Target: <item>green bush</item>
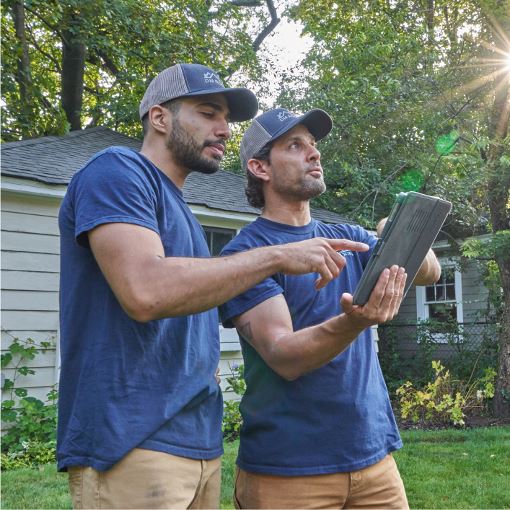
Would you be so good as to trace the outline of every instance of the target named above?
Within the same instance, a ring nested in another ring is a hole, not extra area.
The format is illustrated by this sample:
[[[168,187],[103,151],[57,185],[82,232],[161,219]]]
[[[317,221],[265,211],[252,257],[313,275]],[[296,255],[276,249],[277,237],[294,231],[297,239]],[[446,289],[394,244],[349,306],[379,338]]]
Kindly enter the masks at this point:
[[[233,441],[238,437],[242,423],[242,418],[239,406],[240,404],[239,400],[232,400],[224,402],[224,412],[222,429],[224,438],[228,441]],[[246,389],[246,384],[244,378],[244,365],[233,364],[230,368],[231,368],[232,375],[226,378],[228,383],[227,390],[232,390],[237,396],[242,397]]]
[[[497,374],[494,369],[488,368],[482,377],[466,382],[452,378],[450,372],[438,361],[433,361],[432,365],[435,375],[434,380],[430,382],[421,390],[414,387],[413,383],[409,381],[405,382],[396,392],[400,406],[400,414],[403,419],[408,419],[423,426],[430,425],[451,425],[464,426],[466,414],[482,410],[486,407],[486,402],[494,397],[494,382]]]
[[[2,470],[11,469],[19,467],[30,467],[54,461],[55,455],[57,416],[57,392],[55,388],[48,393],[46,402],[28,395],[27,389],[15,386],[20,375],[34,375],[36,371],[26,366],[26,361],[34,359],[39,351],[53,347],[50,342],[42,342],[38,345],[30,338],[24,341],[14,338],[7,352],[2,355],[1,360],[2,368],[13,368],[13,379],[5,378],[2,390],[8,393],[8,398],[1,403],[3,428],[6,432],[2,437],[1,451]]]
[[[34,441],[24,441],[20,444],[21,448],[9,451],[6,453],[1,452],[1,471],[24,468],[31,468],[50,463],[56,463],[56,441],[53,440],[46,443],[42,443]]]

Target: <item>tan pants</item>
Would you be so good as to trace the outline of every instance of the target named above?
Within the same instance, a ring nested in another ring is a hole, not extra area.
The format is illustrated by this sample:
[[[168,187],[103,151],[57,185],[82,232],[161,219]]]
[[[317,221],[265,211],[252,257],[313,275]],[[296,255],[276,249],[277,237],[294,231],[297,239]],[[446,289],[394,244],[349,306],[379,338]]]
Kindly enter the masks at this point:
[[[163,508],[174,509],[207,509],[215,509],[219,507],[221,476],[221,458],[205,461],[189,459],[151,450],[134,449],[109,470],[104,472],[97,471],[90,467],[69,467],[69,483],[74,509],[159,509]]]
[[[251,473],[238,469],[237,471],[234,501],[236,508],[247,509],[352,509],[409,509],[402,480],[393,457],[389,455],[376,464],[355,472],[307,476],[279,476]]]

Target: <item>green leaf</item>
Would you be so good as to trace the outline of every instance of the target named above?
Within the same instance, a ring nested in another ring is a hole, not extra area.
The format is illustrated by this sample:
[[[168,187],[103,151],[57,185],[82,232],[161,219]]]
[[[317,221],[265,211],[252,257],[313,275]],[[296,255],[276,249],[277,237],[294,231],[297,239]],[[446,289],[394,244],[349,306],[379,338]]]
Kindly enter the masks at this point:
[[[27,390],[23,388],[16,388],[14,391],[15,395],[19,397],[23,397],[27,396]]]
[[[9,352],[1,355],[1,367],[4,368],[12,361],[12,354]]]

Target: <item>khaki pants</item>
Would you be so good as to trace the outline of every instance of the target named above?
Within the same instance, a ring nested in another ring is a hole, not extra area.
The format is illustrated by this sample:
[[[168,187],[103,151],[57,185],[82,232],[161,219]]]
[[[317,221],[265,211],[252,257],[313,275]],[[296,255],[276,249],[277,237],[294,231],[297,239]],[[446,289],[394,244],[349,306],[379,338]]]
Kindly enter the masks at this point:
[[[174,509],[215,509],[219,507],[221,476],[221,458],[206,461],[189,459],[151,450],[134,449],[109,470],[104,472],[97,471],[90,467],[69,467],[69,483],[74,509],[159,509],[163,508]]]
[[[279,476],[251,473],[238,469],[234,497],[235,507],[243,509],[341,509],[345,508],[372,509],[409,509],[402,480],[393,457],[389,455],[376,464],[354,472],[307,476]]]

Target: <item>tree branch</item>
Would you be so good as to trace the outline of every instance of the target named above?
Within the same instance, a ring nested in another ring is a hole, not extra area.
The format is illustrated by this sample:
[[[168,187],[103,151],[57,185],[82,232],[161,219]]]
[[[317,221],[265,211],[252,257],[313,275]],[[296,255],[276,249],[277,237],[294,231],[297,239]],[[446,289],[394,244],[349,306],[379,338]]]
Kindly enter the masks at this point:
[[[266,0],[266,4],[270,14],[271,19],[268,25],[264,27],[254,40],[252,44],[252,50],[256,53],[260,47],[263,41],[274,29],[280,21],[278,17],[277,12],[273,0]],[[239,68],[239,58],[226,70],[224,77],[227,79]],[[259,6],[261,2],[252,2],[254,6]],[[241,2],[247,6],[249,2]]]
[[[88,58],[87,56],[87,61],[95,65],[101,65],[101,62],[117,79],[120,71],[116,65],[110,57],[102,51],[97,49],[92,50],[94,51],[89,51]]]
[[[280,21],[278,17],[277,12],[273,0],[266,0],[266,4],[270,14],[271,18],[270,22],[259,34],[255,39],[252,45],[253,51],[256,53],[264,40],[274,29]]]
[[[242,7],[254,7],[261,6],[262,4],[261,0],[230,0],[228,3],[235,6]]]
[[[55,70],[57,73],[61,73],[61,67],[59,61],[52,55],[46,51],[41,48],[37,42],[36,39],[33,34],[31,28],[27,26],[27,31],[30,37],[30,42],[40,54],[44,56],[54,64],[56,68]]]
[[[51,24],[36,11],[25,4],[24,6],[25,10],[29,11],[32,14],[37,18],[51,30],[55,32],[60,38],[64,40],[63,34],[57,26]]]

